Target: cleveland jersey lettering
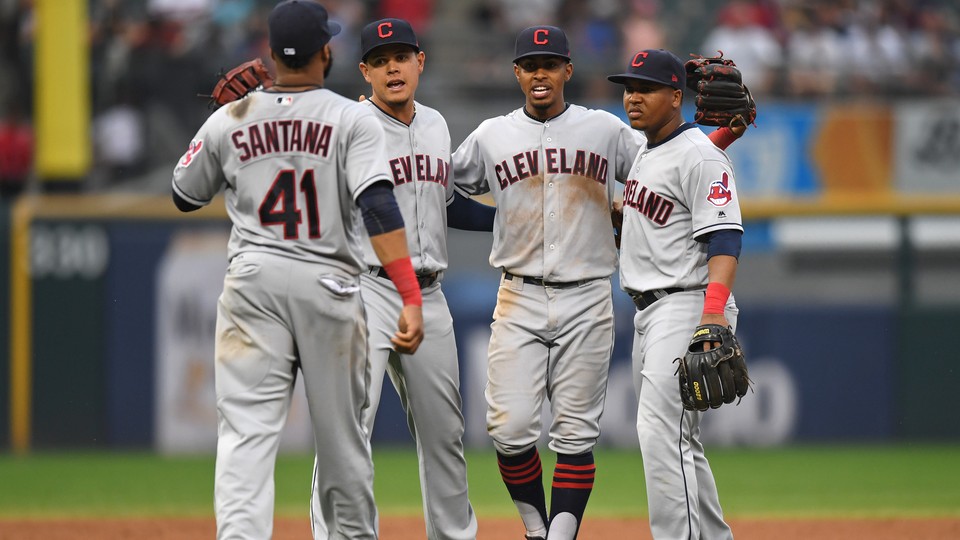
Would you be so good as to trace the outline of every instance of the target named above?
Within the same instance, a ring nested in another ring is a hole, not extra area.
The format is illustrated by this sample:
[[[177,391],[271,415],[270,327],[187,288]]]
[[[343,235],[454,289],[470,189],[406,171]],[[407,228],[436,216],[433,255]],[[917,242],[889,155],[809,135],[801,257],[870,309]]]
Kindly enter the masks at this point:
[[[398,186],[405,183],[414,181],[429,182],[434,182],[446,187],[448,182],[449,174],[449,161],[439,157],[421,154],[401,156],[388,161],[393,177],[394,184]]]
[[[635,209],[650,220],[659,225],[664,225],[669,218],[675,206],[673,202],[651,190],[645,186],[641,186],[637,180],[627,180],[624,191],[624,206]]]
[[[617,254],[610,223],[610,212],[615,180],[625,181],[643,136],[609,113],[572,104],[558,116],[542,122],[528,116],[522,108],[484,122],[464,140],[453,156],[453,179],[457,188],[470,196],[491,192],[497,207],[490,264],[517,275],[542,277],[552,281],[573,281],[610,276],[616,270]]]
[[[387,151],[379,154],[395,186],[393,192],[404,220],[409,253],[416,273],[425,274],[445,270],[448,264],[447,247],[447,225],[446,206],[454,197],[453,185],[450,181],[451,166],[449,130],[443,117],[434,109],[415,102],[416,113],[409,126],[380,109],[369,99],[361,104],[371,111],[385,132]],[[379,266],[376,255],[368,241],[363,241],[364,259],[369,266]],[[361,226],[361,234],[365,235],[365,229]]]

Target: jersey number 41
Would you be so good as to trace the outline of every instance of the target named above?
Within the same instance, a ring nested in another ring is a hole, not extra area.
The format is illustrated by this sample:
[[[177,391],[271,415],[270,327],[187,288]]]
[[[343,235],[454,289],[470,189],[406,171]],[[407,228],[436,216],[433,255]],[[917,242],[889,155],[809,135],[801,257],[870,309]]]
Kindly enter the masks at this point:
[[[281,170],[277,175],[274,181],[259,207],[258,212],[261,224],[265,226],[283,225],[284,239],[299,239],[300,235],[299,229],[302,222],[302,214],[297,201],[297,170]],[[311,169],[304,172],[300,180],[299,190],[304,194],[308,226],[308,234],[310,239],[317,239],[321,237],[316,185],[314,177],[314,171]]]

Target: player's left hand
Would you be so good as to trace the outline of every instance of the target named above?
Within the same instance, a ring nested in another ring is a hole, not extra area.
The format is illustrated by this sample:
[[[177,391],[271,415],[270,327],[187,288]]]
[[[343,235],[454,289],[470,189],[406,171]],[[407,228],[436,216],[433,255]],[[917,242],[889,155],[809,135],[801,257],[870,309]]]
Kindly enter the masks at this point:
[[[411,354],[415,353],[423,339],[423,327],[422,310],[421,306],[414,305],[410,304],[403,307],[398,323],[398,330],[390,340],[397,352],[404,354]]]
[[[711,324],[706,324],[697,327],[683,356],[676,359],[680,398],[684,409],[689,410],[705,411],[709,408],[717,408],[726,403],[731,403],[745,395],[751,384],[742,348],[730,327]],[[718,344],[714,347],[703,347],[711,344]]]
[[[718,325],[725,328],[730,327],[729,323],[723,314],[703,314],[700,321],[699,326],[710,325]],[[720,346],[720,342],[704,342],[702,350],[707,351]]]
[[[218,75],[219,79],[213,90],[212,94],[208,96],[200,96],[210,98],[210,106],[219,107],[240,99],[259,88],[270,88],[273,84],[273,80],[266,67],[260,58],[255,58],[239,65],[225,73],[222,72]]]
[[[621,244],[623,217],[623,206],[622,201],[614,200],[611,206],[611,221],[613,226],[615,242],[617,249],[620,249]]]
[[[752,95],[742,80],[742,74],[733,61],[723,56],[721,51],[719,56],[713,57],[696,56],[684,64],[687,76],[686,86],[696,93],[695,104],[697,108],[695,115],[695,122],[702,125],[730,127],[736,136],[742,135],[748,124],[754,124],[757,115],[756,104]]]

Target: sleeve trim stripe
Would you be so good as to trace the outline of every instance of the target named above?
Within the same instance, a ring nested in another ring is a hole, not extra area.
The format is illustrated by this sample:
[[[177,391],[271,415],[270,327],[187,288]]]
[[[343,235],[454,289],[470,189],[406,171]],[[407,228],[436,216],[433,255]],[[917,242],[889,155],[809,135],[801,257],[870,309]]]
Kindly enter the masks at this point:
[[[730,223],[728,224],[715,224],[700,228],[694,231],[693,234],[694,238],[701,236],[706,233],[715,231],[728,229],[737,230],[743,232],[744,230],[742,225],[738,223]]]
[[[172,188],[176,194],[186,201],[194,205],[199,206],[205,206],[209,204],[213,199],[205,200],[201,200],[193,197],[187,194],[181,189],[177,185],[175,179],[172,184]]]

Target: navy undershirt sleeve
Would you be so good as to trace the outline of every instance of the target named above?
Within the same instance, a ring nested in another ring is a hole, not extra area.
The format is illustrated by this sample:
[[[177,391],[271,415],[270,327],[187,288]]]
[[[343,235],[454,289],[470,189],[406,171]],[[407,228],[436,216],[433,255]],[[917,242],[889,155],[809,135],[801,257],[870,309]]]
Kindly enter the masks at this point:
[[[202,207],[193,204],[184,199],[175,192],[177,191],[172,191],[172,198],[174,203],[178,209],[182,212],[191,212],[199,209]]]
[[[734,229],[723,229],[709,234],[706,240],[708,245],[707,250],[707,259],[717,255],[729,255],[739,259],[742,246],[742,232]]]
[[[448,227],[462,230],[475,231],[492,231],[496,208],[463,196],[455,192],[453,201],[446,207]]]
[[[363,191],[357,198],[357,203],[361,211],[365,226],[370,237],[404,228],[404,222],[392,190],[392,186],[389,182],[381,181],[373,184]]]

